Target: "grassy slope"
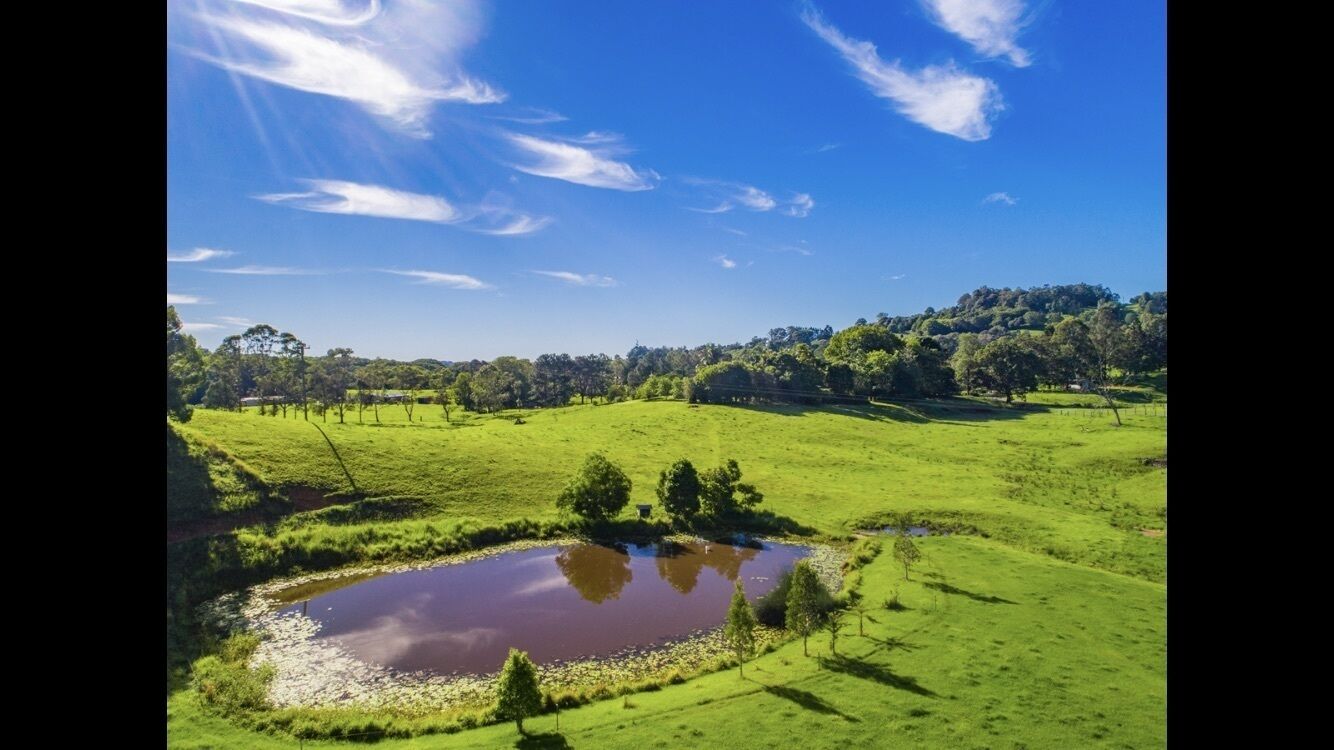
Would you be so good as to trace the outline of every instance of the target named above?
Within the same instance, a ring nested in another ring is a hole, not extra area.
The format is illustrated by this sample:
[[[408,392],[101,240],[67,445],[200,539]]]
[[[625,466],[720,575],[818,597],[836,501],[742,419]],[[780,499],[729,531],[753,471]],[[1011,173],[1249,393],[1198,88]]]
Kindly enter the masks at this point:
[[[183,430],[212,438],[258,471],[273,485],[303,484],[331,490],[350,490],[343,466],[366,495],[412,495],[428,500],[428,514],[451,520],[470,517],[486,523],[522,516],[538,519],[555,518],[554,497],[588,451],[601,450],[627,471],[634,483],[632,502],[653,503],[657,472],[683,455],[702,467],[736,457],[745,476],[766,494],[765,507],[825,533],[845,533],[860,520],[895,509],[966,520],[987,533],[1027,549],[1160,581],[1165,578],[1165,539],[1143,537],[1138,528],[1165,528],[1165,469],[1145,465],[1142,459],[1166,456],[1165,415],[1124,413],[1125,427],[1113,428],[1108,417],[1063,414],[1057,411],[1001,409],[961,400],[945,406],[689,407],[680,402],[636,402],[524,412],[525,425],[513,425],[514,412],[496,416],[470,415],[447,426],[438,407],[418,410],[427,422],[407,424],[401,407],[381,408],[382,425],[320,424],[337,450],[338,459],[316,427],[297,419],[201,410]]]
[[[994,538],[954,537],[922,540],[938,580],[916,573],[903,593],[909,612],[877,612],[868,634],[903,639],[896,649],[845,635],[839,647],[865,664],[831,672],[802,657],[799,642],[760,659],[743,683],[732,673],[710,675],[663,691],[632,696],[629,710],[617,699],[562,713],[564,736],[572,746],[685,746],[722,741],[741,747],[774,747],[798,731],[812,748],[910,743],[931,746],[1159,746],[1165,743],[1165,538],[1147,538],[1137,527],[1165,528],[1165,470],[1143,462],[1166,455],[1165,409],[1122,414],[1127,426],[1113,429],[1110,416],[1034,409],[1003,410],[963,400],[944,405],[802,408],[689,407],[679,402],[636,402],[524,413],[526,425],[513,425],[514,415],[467,415],[446,426],[438,408],[419,408],[426,421],[408,426],[399,407],[381,408],[382,427],[321,423],[363,494],[422,496],[429,520],[554,518],[554,495],[588,450],[602,450],[631,474],[636,502],[652,502],[657,472],[680,455],[706,466],[732,456],[766,495],[766,507],[825,533],[845,534],[857,521],[896,509],[973,524]],[[200,410],[183,431],[216,441],[275,486],[299,484],[349,490],[342,468],[321,433],[304,421]],[[186,692],[168,699],[168,730],[171,747],[296,747],[295,741],[250,733],[200,711]],[[444,736],[376,743],[386,748],[511,746],[516,738],[511,724]],[[864,571],[864,591],[872,602],[882,601],[900,576],[887,552]],[[316,526],[292,533],[354,535],[364,526]],[[381,532],[410,534],[421,519],[374,524]],[[554,716],[530,720],[533,731],[550,731]],[[922,588],[942,579],[960,594]],[[561,737],[522,746],[562,748]],[[826,652],[827,635],[811,640],[814,652]],[[914,683],[935,695],[914,693]]]
[[[662,691],[631,696],[628,710],[619,698],[561,713],[562,737],[554,734],[555,716],[529,719],[527,729],[547,736],[520,743],[511,723],[451,735],[380,742],[378,748],[642,747],[723,746],[740,748],[785,747],[798,734],[804,748],[829,748],[901,745],[943,747],[1148,747],[1165,745],[1165,586],[1057,561],[976,537],[955,537],[919,540],[927,559],[906,584],[888,552],[864,569],[863,590],[869,602],[881,603],[898,584],[907,612],[874,611],[865,638],[857,637],[855,621],[839,641],[839,652],[853,658],[820,668],[813,654],[829,654],[826,634],[811,637],[812,658],[803,658],[800,641],[753,661],[743,682],[734,670],[707,676]],[[245,732],[201,712],[184,692],[168,702],[168,737],[173,748],[294,748],[296,741]],[[308,741],[311,748],[339,745]]]

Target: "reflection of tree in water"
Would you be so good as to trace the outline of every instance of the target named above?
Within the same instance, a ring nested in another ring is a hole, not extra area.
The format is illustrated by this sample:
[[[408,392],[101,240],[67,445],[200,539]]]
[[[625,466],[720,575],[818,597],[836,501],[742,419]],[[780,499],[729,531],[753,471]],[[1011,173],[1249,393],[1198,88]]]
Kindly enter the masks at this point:
[[[737,579],[742,563],[754,558],[758,553],[757,549],[721,544],[708,545],[702,555],[703,563],[731,582]]]
[[[736,580],[743,563],[754,558],[759,552],[755,549],[715,543],[703,544],[681,544],[664,540],[658,547],[656,562],[659,575],[681,594],[688,594],[696,587],[702,567],[707,566],[729,581]]]
[[[629,556],[624,550],[596,545],[581,545],[565,549],[556,558],[556,564],[569,582],[585,600],[600,604],[609,598],[618,598],[622,589],[632,578]]]
[[[704,564],[704,557],[701,550],[692,545],[688,546],[667,540],[659,543],[655,562],[659,575],[681,594],[689,594],[695,587]]]

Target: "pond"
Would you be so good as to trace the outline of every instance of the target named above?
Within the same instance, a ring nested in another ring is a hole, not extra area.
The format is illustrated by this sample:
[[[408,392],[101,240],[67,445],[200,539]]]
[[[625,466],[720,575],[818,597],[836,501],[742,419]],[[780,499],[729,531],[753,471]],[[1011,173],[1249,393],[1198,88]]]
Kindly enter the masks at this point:
[[[765,541],[759,548],[705,542],[610,545],[581,544],[524,549],[470,562],[348,580],[342,588],[328,585],[299,594],[305,601],[279,594],[284,601],[295,601],[282,613],[302,613],[319,624],[318,639],[335,641],[364,661],[403,671],[425,670],[439,674],[482,674],[497,671],[511,646],[526,651],[538,664],[553,664],[634,649],[651,648],[722,624],[737,578],[752,601],[772,589],[780,572],[811,552],[807,547]]]

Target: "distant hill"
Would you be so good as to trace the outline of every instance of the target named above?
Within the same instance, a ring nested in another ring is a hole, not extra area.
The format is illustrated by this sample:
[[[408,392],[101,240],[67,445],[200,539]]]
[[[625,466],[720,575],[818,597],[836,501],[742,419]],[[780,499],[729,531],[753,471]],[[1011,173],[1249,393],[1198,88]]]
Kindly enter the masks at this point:
[[[990,333],[998,335],[1021,329],[1040,330],[1068,315],[1076,315],[1094,309],[1103,301],[1120,304],[1119,296],[1104,286],[1081,283],[1068,285],[996,289],[984,286],[960,297],[956,305],[939,310],[929,307],[921,313],[907,316],[877,316],[876,322],[887,327],[891,332],[936,336],[964,333]],[[1123,305],[1129,312],[1162,314],[1167,312],[1167,293],[1163,291],[1138,295]]]

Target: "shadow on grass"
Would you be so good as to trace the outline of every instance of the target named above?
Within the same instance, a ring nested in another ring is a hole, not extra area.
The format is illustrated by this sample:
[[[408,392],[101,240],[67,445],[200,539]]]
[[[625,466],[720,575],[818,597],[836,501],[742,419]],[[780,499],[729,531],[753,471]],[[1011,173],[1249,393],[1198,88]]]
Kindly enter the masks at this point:
[[[804,709],[824,714],[836,715],[850,722],[861,722],[858,718],[844,713],[818,696],[810,692],[780,685],[764,685],[763,690],[768,693],[795,703]]]
[[[1008,604],[1019,604],[1017,602],[992,595],[984,595],[968,591],[943,582],[929,582],[924,584],[925,587],[941,591],[942,593],[960,595],[979,602],[997,604],[1001,603]]]
[[[900,650],[905,651],[913,651],[918,648],[897,637],[877,638],[873,636],[865,636],[870,640],[876,643],[886,651]]]
[[[840,655],[824,659],[824,667],[833,672],[846,674],[926,697],[939,697],[937,693],[918,684],[916,678],[896,674],[885,667]]]
[[[847,416],[873,421],[918,423],[939,422],[959,424],[1000,419],[1017,419],[1036,412],[1047,412],[1053,410],[1049,405],[1017,402],[1010,404],[955,397],[934,399],[906,399],[902,400],[880,399],[869,401],[864,397],[826,397],[826,404],[755,404],[739,403],[714,405],[725,406],[779,416],[798,417],[813,413],[824,413]]]
[[[516,741],[514,747],[524,750],[560,750],[573,747],[567,740],[564,735],[556,732],[549,732],[538,734],[528,734]]]
[[[318,430],[328,445],[334,458],[351,486],[353,493],[359,493],[356,483],[332,441],[319,424],[313,422],[309,423]]]

